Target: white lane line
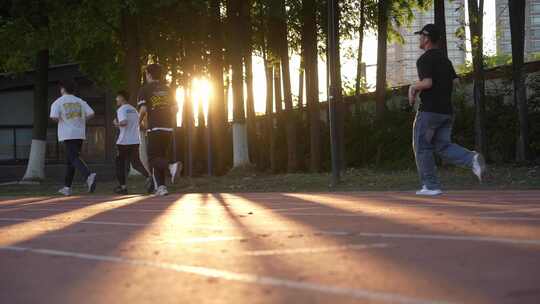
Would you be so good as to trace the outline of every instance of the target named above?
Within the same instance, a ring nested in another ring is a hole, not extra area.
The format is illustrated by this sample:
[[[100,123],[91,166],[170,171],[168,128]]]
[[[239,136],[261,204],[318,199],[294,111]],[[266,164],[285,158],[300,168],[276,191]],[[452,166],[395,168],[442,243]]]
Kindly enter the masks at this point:
[[[21,211],[22,212],[46,212],[48,211],[55,212],[74,211],[79,209],[75,207],[73,208],[25,208],[22,207],[18,208],[6,208],[0,209],[1,212]],[[117,209],[105,210],[108,212],[121,212],[132,213],[159,213],[167,211],[174,211],[174,208],[164,208],[162,209],[130,209],[132,210],[124,209]],[[277,209],[269,208],[257,208],[252,210],[258,212],[263,211],[267,211],[280,212],[287,211],[302,210],[319,209],[325,207],[300,207],[296,208],[275,208]],[[224,208],[212,208],[212,212],[217,211],[222,211]],[[203,211],[207,211],[206,207],[196,209],[197,212]]]
[[[213,236],[211,237],[198,237],[188,238],[176,240],[144,240],[132,242],[129,242],[128,245],[141,244],[161,244],[167,245],[190,244],[198,244],[214,242],[219,242],[239,240],[246,239],[246,237],[236,236]]]
[[[372,215],[363,214],[347,213],[311,213],[291,212],[281,212],[280,214],[286,215],[299,216],[324,216],[345,217],[372,217]]]
[[[115,232],[110,231],[112,232],[83,232],[71,233],[67,233],[44,235],[39,236],[39,239],[58,238],[80,237],[93,237],[107,235],[115,234]]]
[[[276,212],[288,211],[297,210],[304,210],[317,209],[326,208],[323,206],[314,206],[310,207],[305,207],[287,208],[275,208],[277,209],[270,208],[266,208],[263,210],[266,210]]]
[[[524,245],[540,245],[540,239],[519,239],[501,238],[495,237],[473,236],[440,235],[424,234],[412,234],[390,233],[381,233],[361,232],[353,233],[353,235],[369,237],[392,238],[415,239],[445,240],[460,241],[490,242],[497,243],[515,244]]]
[[[480,217],[475,217],[475,219],[491,220],[510,221],[540,221],[540,217],[508,217],[488,216],[478,216]]]
[[[132,259],[115,256],[99,255],[65,251],[14,246],[0,247],[0,250],[24,252],[30,252],[36,254],[65,257],[96,261],[148,267],[212,278],[243,283],[281,287],[305,291],[312,291],[322,293],[349,297],[362,300],[379,301],[390,303],[407,304],[450,304],[451,302],[446,301],[415,298],[392,293],[372,291],[364,289],[348,288],[329,285],[296,281],[283,278],[244,273],[234,272],[212,268],[177,264],[173,263],[160,262],[138,259]]]
[[[237,236],[212,236],[210,237],[198,237],[186,238],[179,241],[177,242],[180,243],[191,243],[189,244],[201,243],[216,242],[223,241],[238,240],[245,239],[245,237]]]
[[[260,225],[258,227],[254,227],[258,233],[297,233],[309,235],[327,235],[344,236],[351,235],[351,232],[347,231],[314,230],[310,231],[294,231],[279,229],[265,229],[264,225],[261,229]],[[163,224],[151,223],[153,224],[139,223],[116,222],[102,221],[81,221],[73,223],[74,224],[106,225],[119,226],[123,226],[144,227],[152,225],[161,225]],[[187,229],[197,229],[214,231],[233,230],[238,230],[234,227],[227,227],[207,225],[190,224],[190,225],[183,226]],[[52,219],[48,219],[12,218],[0,218],[0,221],[17,222],[42,221],[45,222],[59,222],[58,220]],[[14,229],[10,227],[0,227],[12,230]],[[276,225],[266,225],[273,227]]]
[[[117,222],[101,221],[78,221],[80,222],[75,222],[72,224],[85,224],[102,225],[125,226],[129,226],[142,227],[149,226],[152,224],[138,223]],[[37,219],[17,218],[0,218],[0,221],[15,222],[39,221],[48,222],[67,222],[65,221],[59,221],[55,219]]]
[[[249,251],[234,255],[257,256],[270,256],[277,255],[300,254],[309,254],[330,252],[352,250],[361,250],[375,248],[385,248],[389,245],[385,243],[379,243],[377,244],[373,244],[363,245],[359,244],[355,245],[347,245],[326,247],[308,248],[279,249],[273,250],[263,250]]]
[[[505,210],[485,211],[479,212],[476,214],[495,214],[514,213],[519,213],[530,212],[534,213],[536,212],[540,212],[540,207],[534,207],[536,208],[532,208],[514,209]]]

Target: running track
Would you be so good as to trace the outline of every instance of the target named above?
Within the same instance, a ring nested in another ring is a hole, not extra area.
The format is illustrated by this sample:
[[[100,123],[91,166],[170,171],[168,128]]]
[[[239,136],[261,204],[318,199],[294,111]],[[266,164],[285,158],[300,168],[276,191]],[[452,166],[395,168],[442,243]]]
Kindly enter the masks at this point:
[[[330,193],[189,194],[164,197],[138,196],[111,196],[0,198],[0,303],[320,303],[397,303],[412,304],[435,303],[540,303],[540,192],[454,192],[435,198],[420,198],[405,192],[363,193]]]

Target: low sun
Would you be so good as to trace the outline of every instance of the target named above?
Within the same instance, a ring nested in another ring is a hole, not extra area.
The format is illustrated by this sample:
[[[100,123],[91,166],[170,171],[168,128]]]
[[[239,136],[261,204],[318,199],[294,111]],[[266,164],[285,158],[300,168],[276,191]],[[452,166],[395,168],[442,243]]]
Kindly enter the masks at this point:
[[[212,87],[208,79],[204,78],[193,78],[191,85],[191,92],[190,96],[192,101],[193,116],[195,125],[199,125],[198,116],[201,103],[205,121],[206,123],[208,116],[208,110],[211,96],[212,92]],[[186,99],[186,91],[184,87],[178,87],[176,91],[176,98],[178,105],[179,109],[177,115],[177,122],[178,126],[182,126],[182,116],[183,106]]]

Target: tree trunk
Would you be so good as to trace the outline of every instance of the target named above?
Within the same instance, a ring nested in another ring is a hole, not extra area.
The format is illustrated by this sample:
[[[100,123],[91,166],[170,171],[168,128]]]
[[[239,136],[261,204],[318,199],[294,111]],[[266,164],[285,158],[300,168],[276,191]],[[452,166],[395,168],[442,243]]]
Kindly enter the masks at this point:
[[[185,137],[184,138],[184,164],[185,172],[186,176],[191,177],[193,176],[193,139],[194,127],[192,91],[192,78],[187,76],[184,93],[185,92],[182,114],[182,126],[184,130]]]
[[[487,140],[485,124],[485,80],[483,62],[483,6],[484,1],[480,0],[480,6],[477,2],[477,0],[468,0],[469,10],[469,18],[472,46],[473,68],[473,93],[475,105],[475,149],[487,157]]]
[[[243,37],[243,58],[245,69],[246,92],[247,94],[246,98],[247,124],[248,139],[250,159],[253,164],[257,158],[258,152],[258,143],[256,129],[256,118],[254,100],[253,75],[253,67],[252,58],[253,52],[251,11],[253,0],[242,0],[241,16],[243,32],[242,31]]]
[[[439,29],[441,32],[441,39],[439,42],[439,48],[441,48],[444,52],[446,56],[447,54],[447,42],[446,35],[445,4],[445,0],[434,0],[434,18],[435,24]]]
[[[360,22],[358,30],[359,34],[357,61],[356,81],[355,92],[358,97],[362,90],[362,84],[364,75],[363,74],[363,67],[362,63],[363,51],[364,33],[366,20],[365,13],[365,0],[360,0]]]
[[[231,72],[228,63],[224,65],[226,66],[225,74],[225,89],[224,110],[224,114],[225,120],[228,125],[229,122],[229,101],[229,97],[231,89],[232,84],[231,77]]]
[[[225,87],[224,89],[223,62],[223,45],[221,13],[220,12],[220,0],[211,0],[210,5],[210,11],[211,19],[209,46],[210,44],[210,74],[212,89],[211,100],[209,107],[210,135],[213,142],[212,147],[215,170],[216,174],[221,175],[225,173],[226,161],[224,150],[226,146],[225,142],[227,127],[226,95],[224,97]]]
[[[389,6],[391,5],[390,0],[386,1],[378,1],[378,27],[377,34],[378,46],[377,50],[378,54],[377,61],[376,84],[376,117],[378,121],[381,121],[386,110],[386,78],[387,56],[388,19]]]
[[[122,28],[121,32],[122,36],[122,42],[124,49],[125,60],[124,65],[124,76],[127,83],[127,88],[130,93],[130,98],[129,102],[134,105],[137,101],[137,96],[141,81],[141,63],[138,21],[138,17],[123,11],[121,18],[121,22]]]
[[[200,95],[198,100],[197,120],[198,124],[196,130],[196,145],[195,149],[196,153],[196,161],[197,165],[195,174],[201,174],[205,173],[204,167],[208,173],[207,163],[208,165],[207,150],[207,144],[208,140],[207,135],[207,126],[205,120],[204,112],[203,99]]]
[[[341,73],[341,61],[340,38],[339,30],[335,31],[336,55],[336,69],[335,74],[336,86],[335,99],[337,111],[337,123],[336,121],[338,140],[338,158],[340,171],[346,170],[347,165],[346,159],[345,136],[345,122],[347,114],[348,114],[346,106],[343,101],[343,94],[342,89],[343,89]],[[336,10],[335,12],[336,16],[334,25],[336,29],[340,29],[340,23],[341,13],[339,7],[339,0],[334,0],[336,3]]]
[[[33,129],[33,135],[31,145],[29,158],[26,171],[22,180],[29,181],[42,181],[45,177],[45,171],[44,173],[46,150],[46,142],[48,119],[48,80],[49,52],[48,48],[37,51],[36,60],[36,66],[34,76]]]
[[[266,118],[265,116],[266,142],[265,140],[266,147],[269,147],[268,159],[267,163],[272,173],[277,172],[277,162],[275,146],[274,118],[273,103],[274,96],[273,92],[274,88],[273,81],[273,64],[269,60],[265,51],[264,57],[266,82],[266,90],[267,94],[266,99]]]
[[[287,34],[286,13],[284,0],[275,0],[271,2],[272,24],[276,32],[271,46],[273,53],[278,54],[281,62],[281,70],[282,76],[285,111],[286,134],[287,140],[287,172],[295,172],[297,169],[297,160],[296,125],[293,111],[291,81]]]
[[[519,127],[519,131],[517,144],[516,159],[519,162],[525,161],[529,159],[528,110],[525,81],[524,61],[525,17],[525,1],[508,0],[512,45],[512,58],[513,68],[512,72],[514,91],[514,102],[518,109]]]
[[[278,116],[282,114],[283,108],[282,85],[281,80],[281,68],[279,63],[274,63],[274,87],[275,105],[275,109]]]
[[[241,0],[228,0],[228,16],[230,24],[229,28],[231,31],[230,35],[229,56],[231,64],[232,76],[233,104],[233,167],[240,167],[250,164],[249,156],[248,141],[247,135],[246,118],[244,107],[244,89],[242,57],[241,38],[237,33],[242,33],[241,6]]]
[[[304,55],[302,53],[301,57],[301,61],[299,70],[298,89],[298,101],[297,105],[298,109],[302,109],[303,108],[304,100],[304,89],[305,75],[304,71],[305,71]]]
[[[320,122],[319,88],[318,77],[318,60],[317,37],[317,30],[316,25],[317,17],[316,0],[303,0],[303,8],[302,43],[306,77],[306,102],[309,114],[310,146],[310,170],[315,173],[320,171],[321,167],[321,145]]]

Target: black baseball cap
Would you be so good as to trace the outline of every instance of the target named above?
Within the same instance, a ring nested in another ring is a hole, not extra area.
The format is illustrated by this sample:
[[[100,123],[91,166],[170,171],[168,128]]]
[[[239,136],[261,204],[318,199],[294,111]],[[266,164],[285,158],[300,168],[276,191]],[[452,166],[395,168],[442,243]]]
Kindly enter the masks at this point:
[[[426,24],[421,30],[414,33],[416,35],[424,35],[430,37],[430,38],[433,42],[437,42],[440,38],[441,34],[439,29],[438,28],[435,24]]]

